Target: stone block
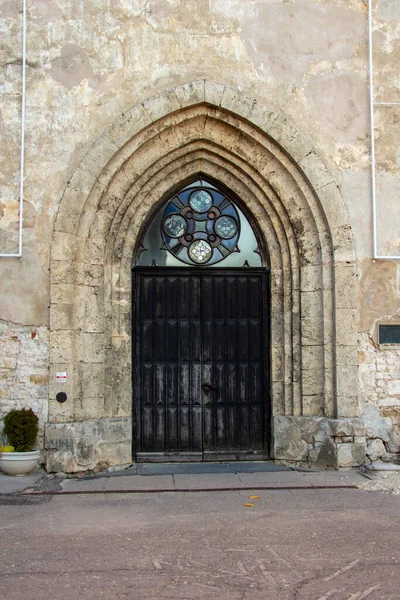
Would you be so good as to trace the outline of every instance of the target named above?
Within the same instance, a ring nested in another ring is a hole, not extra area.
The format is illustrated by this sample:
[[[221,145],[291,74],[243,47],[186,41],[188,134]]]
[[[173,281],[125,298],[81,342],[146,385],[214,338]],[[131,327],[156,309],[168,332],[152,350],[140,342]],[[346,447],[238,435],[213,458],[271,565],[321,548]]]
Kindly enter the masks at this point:
[[[171,113],[180,109],[180,105],[177,97],[173,89],[156,95],[145,101],[141,104],[153,122],[155,121],[170,113]]]
[[[309,318],[316,319],[323,315],[323,300],[322,296],[321,291],[312,291],[308,292],[301,292],[301,312],[302,318]]]
[[[86,333],[100,333],[104,331],[104,287],[94,287],[86,286],[84,290],[85,294],[85,311],[84,328]]]
[[[299,161],[299,164],[302,169],[315,190],[317,190],[322,187],[325,186],[333,181],[333,178],[326,167],[322,162],[318,155],[314,152],[310,152],[312,153],[307,154],[303,159]]]
[[[303,415],[309,417],[313,416],[315,417],[319,417],[324,415],[324,397],[322,393],[318,394],[314,394],[308,395],[303,394],[302,399],[302,411]]]
[[[302,369],[308,370],[313,369],[311,370],[317,369],[321,370],[323,368],[324,352],[324,348],[321,344],[316,346],[303,346],[301,349],[301,361]]]
[[[99,208],[99,201],[106,187],[106,182],[101,182],[96,180],[89,194],[86,199],[81,215],[77,232],[78,239],[77,240],[77,246],[79,242],[85,245],[94,216]],[[81,262],[84,256],[81,251],[79,258]],[[104,173],[102,179],[106,178]],[[77,251],[77,257],[78,255],[78,249]]]
[[[107,132],[96,140],[85,156],[84,163],[84,168],[97,179],[99,175],[110,160],[119,150],[119,146],[115,144],[113,140],[109,137]],[[90,185],[88,192],[88,194],[96,180],[93,180],[91,186],[90,181],[88,177],[88,187]]]
[[[303,368],[302,371],[302,384],[303,394],[306,396],[319,395],[323,395],[324,381],[324,371],[320,368],[309,369]]]
[[[308,458],[308,454],[309,444],[304,440],[300,430],[295,426],[290,418],[282,416],[274,416],[273,421],[274,457],[274,458],[283,460],[301,462],[306,462]]]
[[[82,209],[88,195],[68,185],[63,195],[57,215],[55,226],[55,231],[63,232],[72,234],[76,234],[78,227]]]
[[[52,363],[72,363],[74,358],[74,346],[75,332],[70,330],[63,330],[61,331],[55,330],[50,332],[50,355]]]
[[[317,441],[320,442],[324,442],[328,437],[325,432],[320,426],[320,419],[316,418],[311,418],[303,416],[296,417],[290,417],[291,421],[296,428],[300,431],[303,439],[309,444],[313,444]]]
[[[266,107],[258,103],[254,103],[251,111],[247,118],[249,121],[258,127],[264,132],[268,133],[275,122],[279,118],[277,113]]]
[[[311,292],[321,290],[323,285],[322,269],[322,265],[303,265],[300,270],[300,287],[301,291],[307,292],[307,291]]]
[[[324,341],[324,333],[320,321],[313,318],[304,318],[301,323],[302,327],[301,331],[302,335],[302,345],[312,345],[310,346],[322,345]]]
[[[49,472],[74,472],[103,469],[109,467],[132,462],[131,442],[132,438],[132,425],[130,417],[119,419],[108,419],[67,423],[47,424],[45,432],[46,468]]]
[[[354,264],[356,259],[355,255],[352,229],[350,225],[343,225],[338,227],[332,227],[331,231],[334,249],[335,262],[347,262]]]
[[[382,457],[382,462],[390,463],[398,465],[400,464],[400,453],[394,453],[386,452]]]
[[[337,391],[338,395],[344,397],[347,395],[352,396],[356,396],[358,393],[358,388],[359,384],[358,377],[358,366],[348,366],[338,365],[336,370],[337,376]]]
[[[364,432],[364,428],[362,420],[358,418],[339,418],[337,419],[322,419],[319,421],[319,425],[330,437],[337,436],[343,437],[346,436],[363,436]]]
[[[76,402],[79,399],[104,397],[104,365],[95,363],[91,364],[79,363],[74,366],[74,398]]]
[[[324,441],[315,443],[314,447],[311,447],[309,451],[309,461],[313,468],[320,468],[324,469],[329,468],[337,468],[338,464],[337,455],[337,450],[336,446],[331,439],[327,438]]]
[[[361,418],[365,428],[365,433],[368,438],[379,438],[386,442],[390,440],[392,429],[392,424],[390,418],[383,418],[380,414],[379,409],[368,401],[361,409]]]
[[[99,264],[83,263],[77,271],[76,276],[76,280],[77,284],[92,287],[99,287],[104,285],[104,266]]]
[[[123,114],[112,126],[108,131],[108,138],[118,147],[123,147],[133,137],[152,122],[150,117],[142,105],[138,105],[128,112]]]
[[[338,467],[355,467],[364,464],[365,460],[365,445],[352,444],[348,444],[341,444],[337,445],[337,451]]]
[[[336,322],[337,344],[339,346],[357,346],[357,310],[344,308],[342,309],[336,309]]]
[[[386,453],[386,449],[381,439],[368,439],[366,449],[366,454],[371,461],[375,461],[381,459],[384,454]]]
[[[354,266],[342,264],[335,266],[336,301],[336,308],[341,309],[355,309],[357,306],[358,281],[356,268]]]
[[[85,363],[104,363],[105,342],[103,333],[88,333],[82,332],[79,338],[79,360]]]
[[[321,202],[330,227],[334,226],[338,227],[346,225],[350,225],[350,218],[340,191],[335,182],[332,182],[318,189],[318,196]]]
[[[53,235],[52,254],[52,261],[72,261],[74,257],[75,249],[75,235],[68,233],[63,232],[55,231]]]
[[[221,101],[220,106],[232,112],[236,115],[240,115],[245,118],[247,118],[253,107],[256,101],[242,93],[229,87],[225,87],[222,97]]]
[[[284,322],[284,318],[283,313],[276,312],[271,314],[271,343],[276,346],[283,345],[285,340],[284,333],[284,328],[283,326]]]
[[[72,304],[52,304],[50,308],[50,328],[52,331],[59,330],[70,330],[74,329],[74,308]]]
[[[284,381],[285,356],[285,349],[283,345],[273,344],[271,348],[271,377],[272,381]]]
[[[105,242],[105,238],[101,236],[90,236],[86,243],[85,252],[85,262],[95,265],[104,265]]]
[[[74,421],[77,422],[82,421],[102,419],[106,417],[104,413],[104,396],[100,397],[89,397],[85,396],[84,398],[80,398],[75,401],[74,406]]]
[[[80,165],[75,171],[68,185],[71,191],[75,191],[87,198],[97,180],[98,173],[92,173],[90,170],[90,165],[85,158]]]
[[[215,83],[205,80],[204,95],[205,93],[205,102],[214,106],[220,106],[225,87],[224,85],[219,84]]]
[[[272,382],[271,389],[272,387],[272,413],[275,415],[280,415],[285,413],[285,385],[283,381],[276,382]]]
[[[179,86],[175,87],[175,93],[182,108],[204,102],[205,94],[205,80],[198,80]]]
[[[60,283],[58,284],[54,283],[51,287],[51,302],[54,304],[72,304],[74,299],[74,284]]]
[[[360,410],[359,403],[359,399],[358,395],[351,396],[349,393],[344,395],[337,395],[336,399],[337,405],[337,416],[342,419],[355,418],[359,416]]]
[[[358,366],[358,357],[357,348],[353,346],[336,346],[336,364],[343,366]]]
[[[393,379],[388,382],[387,389],[389,395],[394,396],[400,396],[400,379]],[[392,378],[393,377],[399,377],[399,373],[391,373]]]
[[[131,415],[132,409],[132,392],[130,383],[131,377],[130,368],[122,374],[124,378],[118,378],[118,375],[112,382],[112,389],[110,395],[105,397],[104,409],[106,417],[118,417]],[[113,371],[113,377],[115,374],[113,369]]]
[[[389,439],[386,445],[387,447],[388,452],[393,453],[400,453],[400,429],[396,428],[396,430],[394,427],[390,433]]]

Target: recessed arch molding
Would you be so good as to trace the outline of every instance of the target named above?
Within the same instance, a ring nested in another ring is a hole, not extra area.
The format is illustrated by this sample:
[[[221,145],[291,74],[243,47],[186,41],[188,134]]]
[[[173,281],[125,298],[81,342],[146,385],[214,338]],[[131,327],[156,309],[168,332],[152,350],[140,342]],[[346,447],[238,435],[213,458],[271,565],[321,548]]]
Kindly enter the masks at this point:
[[[272,458],[302,465],[348,466],[362,462],[364,447],[358,407],[356,305],[356,267],[350,220],[334,177],[309,142],[281,115],[228,86],[201,80],[169,89],[138,104],[118,118],[91,146],[72,176],[62,196],[55,222],[51,248],[51,333],[49,421],[46,427],[46,464],[49,471],[77,471],[129,463],[132,459],[132,360],[132,301],[131,268],[133,251],[144,226],[170,192],[200,174],[219,182],[239,197],[257,224],[269,253],[271,297],[270,402],[272,418]],[[57,371],[67,371],[67,401],[61,405],[55,401]]]

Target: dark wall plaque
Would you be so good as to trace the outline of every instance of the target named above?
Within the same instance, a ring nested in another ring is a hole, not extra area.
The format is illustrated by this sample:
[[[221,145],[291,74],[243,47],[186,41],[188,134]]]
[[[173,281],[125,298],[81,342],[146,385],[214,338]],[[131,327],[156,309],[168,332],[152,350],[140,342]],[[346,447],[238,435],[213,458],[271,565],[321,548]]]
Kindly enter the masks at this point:
[[[379,325],[379,344],[400,344],[400,325]]]

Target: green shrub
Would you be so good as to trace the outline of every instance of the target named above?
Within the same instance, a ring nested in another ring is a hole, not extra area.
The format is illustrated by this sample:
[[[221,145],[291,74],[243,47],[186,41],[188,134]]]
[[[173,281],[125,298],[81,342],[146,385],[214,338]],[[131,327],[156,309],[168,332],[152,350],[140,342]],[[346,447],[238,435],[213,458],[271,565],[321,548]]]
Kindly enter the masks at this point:
[[[32,451],[34,444],[35,446],[38,430],[38,418],[32,410],[33,409],[22,409],[18,410],[12,410],[4,417],[4,434],[6,435],[9,442],[14,448],[16,452],[27,452]]]

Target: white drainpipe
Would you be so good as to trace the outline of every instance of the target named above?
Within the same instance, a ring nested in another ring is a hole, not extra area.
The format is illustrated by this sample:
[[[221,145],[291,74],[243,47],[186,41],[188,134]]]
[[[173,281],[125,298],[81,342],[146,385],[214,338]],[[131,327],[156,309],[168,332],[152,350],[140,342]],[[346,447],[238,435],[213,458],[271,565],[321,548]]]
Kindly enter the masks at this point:
[[[373,33],[372,10],[372,0],[369,0],[368,7],[368,21],[369,55],[369,85],[370,107],[371,142],[371,179],[372,191],[371,195],[372,199],[372,209],[373,259],[400,260],[400,256],[378,255],[377,245],[377,216],[376,193],[376,169],[375,146],[374,131],[375,133],[374,120],[374,109],[375,105],[382,106],[391,106],[400,105],[400,102],[374,102],[373,60]]]
[[[22,106],[21,115],[21,136],[20,159],[20,172],[19,195],[19,213],[18,246],[18,253],[4,254],[0,254],[0,258],[6,258],[11,257],[22,258],[22,242],[23,220],[23,205],[24,183],[24,167],[25,145],[25,106],[26,84],[26,0],[23,0],[22,5],[22,87],[21,102]]]

